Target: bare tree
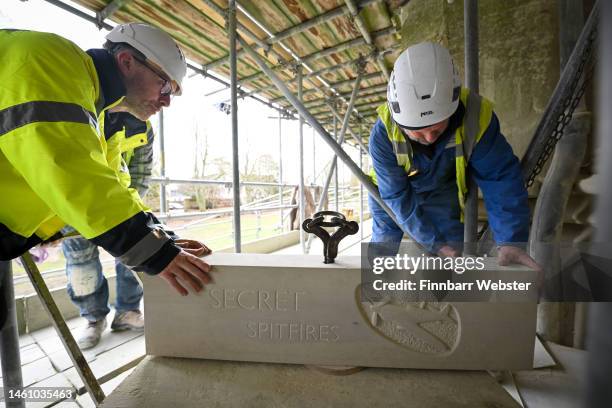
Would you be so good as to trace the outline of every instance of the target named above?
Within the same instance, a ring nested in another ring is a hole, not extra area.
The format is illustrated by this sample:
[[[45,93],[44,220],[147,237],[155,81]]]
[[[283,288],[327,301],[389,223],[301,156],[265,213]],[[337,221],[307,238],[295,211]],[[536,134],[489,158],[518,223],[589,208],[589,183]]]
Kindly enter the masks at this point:
[[[240,174],[241,180],[246,181],[267,182],[274,183],[278,182],[278,164],[270,154],[265,154],[258,156],[253,162],[247,150],[243,160],[243,167]],[[277,193],[278,187],[272,186],[249,186],[244,189],[245,202],[250,202],[255,200],[262,199],[266,197]]]
[[[322,187],[305,187],[304,191],[305,207],[305,219],[311,218],[316,210],[316,204],[314,200],[313,193],[317,193]],[[291,200],[291,205],[298,205],[298,207],[292,208],[289,215],[289,229],[292,230],[300,229],[299,220],[297,216],[297,212],[299,208],[298,198],[299,188],[297,185],[294,189],[293,194]],[[323,208],[327,208],[327,200],[326,200]]]
[[[209,154],[208,135],[206,131],[201,131],[197,127],[194,134],[194,160],[193,177],[197,179],[219,179],[224,177],[227,173],[227,168],[229,168],[229,163],[221,158],[210,159]],[[180,188],[181,192],[194,198],[198,209],[202,211],[208,209],[215,208],[215,203],[218,202],[221,195],[221,187],[216,185],[199,185],[185,185]]]

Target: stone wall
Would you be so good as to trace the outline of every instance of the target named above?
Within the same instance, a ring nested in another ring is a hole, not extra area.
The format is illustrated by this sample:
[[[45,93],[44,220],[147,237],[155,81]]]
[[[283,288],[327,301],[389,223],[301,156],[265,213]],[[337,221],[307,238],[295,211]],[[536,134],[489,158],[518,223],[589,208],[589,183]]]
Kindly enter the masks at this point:
[[[520,158],[526,149],[559,78],[559,59],[557,2],[553,0],[479,0],[480,93],[495,102],[495,110],[501,122],[502,131],[513,147],[516,155]],[[463,1],[427,0],[411,0],[401,9],[402,35],[402,45],[406,46],[426,40],[437,41],[449,48],[463,77],[464,54]]]

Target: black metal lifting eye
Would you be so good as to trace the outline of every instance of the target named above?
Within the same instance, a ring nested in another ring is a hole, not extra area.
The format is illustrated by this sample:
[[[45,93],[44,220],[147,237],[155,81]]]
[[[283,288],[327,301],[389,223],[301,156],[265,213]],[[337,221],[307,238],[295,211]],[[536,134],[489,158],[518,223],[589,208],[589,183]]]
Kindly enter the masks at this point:
[[[323,241],[324,247],[324,263],[328,264],[333,263],[337,255],[339,242],[346,236],[356,234],[359,230],[359,226],[357,222],[353,221],[347,221],[345,216],[341,213],[333,211],[322,211],[314,214],[312,219],[306,219],[302,224],[302,229],[308,233],[313,233]],[[331,236],[323,227],[339,227]],[[325,221],[327,216],[330,221]]]

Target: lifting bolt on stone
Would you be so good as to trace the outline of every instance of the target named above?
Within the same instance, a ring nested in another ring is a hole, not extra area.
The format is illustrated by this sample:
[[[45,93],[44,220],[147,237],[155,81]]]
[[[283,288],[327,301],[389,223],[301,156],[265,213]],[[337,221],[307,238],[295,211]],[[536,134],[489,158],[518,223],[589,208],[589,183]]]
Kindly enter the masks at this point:
[[[323,241],[324,247],[324,264],[333,263],[337,255],[339,242],[346,236],[356,234],[359,230],[359,226],[357,222],[353,221],[347,221],[345,216],[341,213],[333,211],[322,211],[314,214],[312,219],[306,219],[302,224],[302,229],[308,233],[313,233]],[[331,235],[324,227],[340,227]],[[331,217],[329,221],[325,221],[325,217]]]

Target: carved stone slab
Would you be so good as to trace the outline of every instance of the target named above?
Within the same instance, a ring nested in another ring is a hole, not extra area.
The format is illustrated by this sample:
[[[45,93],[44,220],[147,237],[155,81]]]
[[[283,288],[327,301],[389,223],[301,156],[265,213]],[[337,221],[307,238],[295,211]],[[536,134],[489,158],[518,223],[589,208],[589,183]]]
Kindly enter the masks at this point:
[[[181,297],[160,278],[144,277],[147,354],[165,356],[243,361],[406,368],[518,370],[532,368],[537,305],[527,302],[501,303],[458,302],[454,303],[382,301],[376,302],[361,298],[360,257],[339,257],[334,264],[323,264],[321,256],[238,254],[214,254],[204,259],[214,266],[213,281],[201,294]]]

